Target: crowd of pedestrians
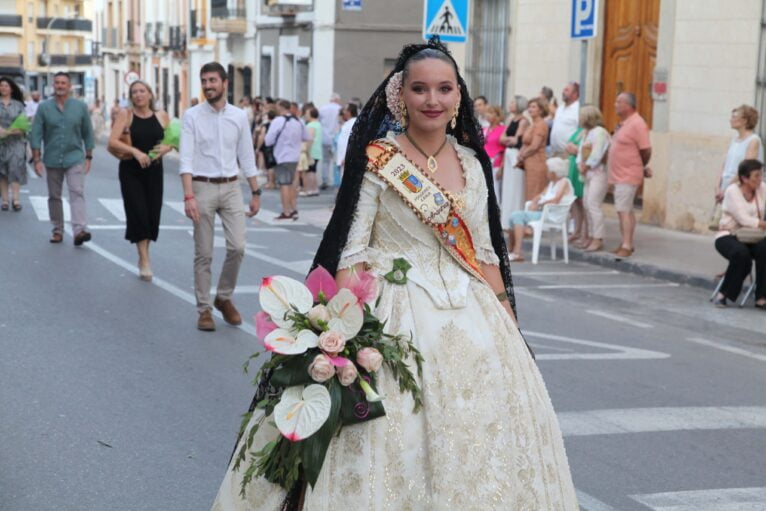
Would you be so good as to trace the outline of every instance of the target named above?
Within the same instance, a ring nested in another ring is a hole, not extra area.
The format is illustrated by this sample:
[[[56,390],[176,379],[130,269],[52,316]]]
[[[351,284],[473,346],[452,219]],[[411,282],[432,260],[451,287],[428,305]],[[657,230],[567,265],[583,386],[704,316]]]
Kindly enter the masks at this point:
[[[651,154],[648,126],[636,111],[636,96],[628,92],[622,93],[615,99],[616,111],[620,121],[612,135],[606,131],[601,111],[593,105],[580,105],[580,90],[578,82],[570,82],[562,89],[560,105],[555,100],[552,89],[544,85],[538,95],[531,98],[515,95],[509,105],[507,120],[500,106],[488,105],[485,96],[478,96],[474,103],[475,114],[484,130],[485,150],[493,163],[496,193],[500,200],[503,227],[506,231],[512,260],[523,261],[518,235],[530,231],[518,229],[537,217],[539,204],[558,203],[563,197],[569,204],[574,227],[568,240],[589,253],[603,250],[604,230],[603,203],[611,184],[622,236],[621,244],[611,251],[617,259],[624,259],[633,255],[635,224],[634,202],[644,179],[652,175],[648,165]],[[569,193],[553,193],[550,184],[566,177]]]

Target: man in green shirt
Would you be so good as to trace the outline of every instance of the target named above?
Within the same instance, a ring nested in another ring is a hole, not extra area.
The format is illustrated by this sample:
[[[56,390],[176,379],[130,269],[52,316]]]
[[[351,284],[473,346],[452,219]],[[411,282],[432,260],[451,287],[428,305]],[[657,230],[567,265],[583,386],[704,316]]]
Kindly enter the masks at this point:
[[[91,235],[87,230],[84,191],[85,176],[90,171],[94,138],[90,117],[87,107],[83,102],[70,97],[71,83],[68,73],[59,72],[54,75],[54,97],[41,103],[35,116],[31,133],[31,142],[35,172],[40,176],[46,173],[49,196],[48,203],[49,215],[54,228],[50,243],[59,243],[63,240],[64,220],[62,200],[62,189],[65,178],[68,186],[74,242],[77,247],[91,239]],[[41,146],[44,146],[43,156],[41,160]]]

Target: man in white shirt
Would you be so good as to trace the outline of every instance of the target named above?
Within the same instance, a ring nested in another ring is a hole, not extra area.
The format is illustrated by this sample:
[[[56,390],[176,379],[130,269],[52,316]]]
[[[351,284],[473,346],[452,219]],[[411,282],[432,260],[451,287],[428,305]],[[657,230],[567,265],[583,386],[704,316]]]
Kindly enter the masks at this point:
[[[335,160],[333,150],[334,139],[339,130],[339,117],[341,109],[341,99],[339,93],[333,93],[330,98],[330,102],[319,109],[319,120],[322,126],[322,158],[320,165],[321,190],[327,189],[332,181],[333,167]]]
[[[337,147],[336,163],[341,169],[342,174],[345,161],[345,157],[351,132],[356,120],[358,113],[358,106],[354,103],[350,103],[342,110],[342,116],[344,121],[338,138]]]
[[[242,323],[241,317],[231,300],[245,250],[245,215],[239,178],[238,162],[247,179],[252,192],[247,217],[255,216],[260,208],[260,189],[257,182],[254,152],[246,112],[226,102],[227,78],[225,69],[216,61],[203,65],[200,74],[202,88],[207,101],[187,110],[183,117],[183,127],[180,145],[180,173],[183,185],[185,213],[194,223],[195,258],[194,263],[195,291],[199,316],[197,326],[202,331],[214,331],[215,327],[211,312],[213,305],[221,312],[225,321],[235,326]],[[210,296],[215,217],[217,212],[223,224],[226,246],[226,256],[220,276],[215,299],[211,304]]]
[[[484,95],[479,95],[474,98],[474,114],[479,123],[482,128],[485,128],[489,126],[489,122],[485,118],[485,114],[488,104],[487,99]]]
[[[39,91],[33,91],[30,95],[30,99],[25,102],[25,113],[28,118],[30,122],[32,122],[39,106],[41,97]]]
[[[564,104],[557,109],[553,121],[550,138],[551,156],[565,158],[572,154],[577,154],[577,146],[567,147],[570,138],[578,128],[579,122],[579,84],[573,81],[568,83],[564,88],[562,92],[562,99]]]

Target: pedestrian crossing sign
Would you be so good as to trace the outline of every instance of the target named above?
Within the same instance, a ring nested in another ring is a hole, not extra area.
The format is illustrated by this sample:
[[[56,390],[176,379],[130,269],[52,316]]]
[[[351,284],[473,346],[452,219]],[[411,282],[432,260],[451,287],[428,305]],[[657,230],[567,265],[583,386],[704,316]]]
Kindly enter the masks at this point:
[[[424,9],[423,38],[427,40],[434,35],[438,35],[443,42],[453,42],[466,43],[470,8],[470,0],[424,0]]]

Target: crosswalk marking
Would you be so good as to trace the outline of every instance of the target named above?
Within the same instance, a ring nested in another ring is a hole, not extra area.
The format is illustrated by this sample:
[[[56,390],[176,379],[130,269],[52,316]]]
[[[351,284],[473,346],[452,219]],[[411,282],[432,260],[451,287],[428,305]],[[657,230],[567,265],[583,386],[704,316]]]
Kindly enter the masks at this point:
[[[754,487],[750,488],[732,488],[656,493],[658,494],[632,495],[631,498],[655,511],[763,511],[766,507],[766,487]]]
[[[525,330],[524,335],[530,338],[539,338],[594,348],[598,350],[597,352],[555,353],[548,353],[540,354],[536,357],[538,361],[547,360],[642,360],[670,358],[669,354],[661,352],[607,343],[593,341],[565,336],[557,335]],[[532,343],[533,347],[536,345],[534,341]],[[602,350],[608,350],[604,353]]]
[[[653,325],[634,320],[621,315],[610,313],[604,311],[587,309],[586,313],[601,317],[615,321],[624,323],[633,326],[641,328],[653,328]]]
[[[126,218],[122,199],[114,199],[98,198],[99,202],[114,216],[121,222],[125,222]]]
[[[557,414],[564,436],[582,436],[694,430],[710,430],[766,428],[766,406],[734,406],[732,407],[666,407],[592,410],[573,412],[558,412]]]
[[[48,198],[43,196],[29,196],[34,212],[40,221],[50,221],[48,206]],[[71,215],[69,202],[66,198],[62,198],[64,221],[67,222],[71,222]]]

